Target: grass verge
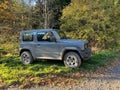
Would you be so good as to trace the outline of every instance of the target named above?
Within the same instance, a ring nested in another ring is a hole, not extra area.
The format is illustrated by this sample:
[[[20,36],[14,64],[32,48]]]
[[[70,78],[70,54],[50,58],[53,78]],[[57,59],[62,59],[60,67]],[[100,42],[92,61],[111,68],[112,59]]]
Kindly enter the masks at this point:
[[[63,76],[68,73],[71,72],[76,72],[83,71],[81,72],[87,71],[87,72],[91,71],[95,71],[98,67],[104,66],[107,62],[111,62],[110,61],[115,59],[116,58],[120,58],[120,50],[104,50],[106,51],[101,51],[96,53],[93,55],[92,56],[90,60],[86,61],[82,64],[80,68],[73,69],[65,67],[63,63],[64,62],[58,61],[37,61],[33,64],[29,65],[23,65],[20,60],[20,57],[16,55],[13,56],[9,55],[9,54],[1,58],[0,59],[0,88],[6,88],[12,85],[14,86],[19,85],[20,88],[31,87],[31,85],[39,85],[46,84],[52,82],[51,79],[49,81],[49,75],[58,75]]]

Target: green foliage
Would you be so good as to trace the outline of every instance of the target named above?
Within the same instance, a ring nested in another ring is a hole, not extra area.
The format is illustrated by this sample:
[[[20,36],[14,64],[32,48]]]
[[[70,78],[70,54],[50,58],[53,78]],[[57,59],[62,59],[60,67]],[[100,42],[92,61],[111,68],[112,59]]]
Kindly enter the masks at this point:
[[[63,10],[63,14],[61,18],[62,23],[61,28],[63,30],[67,31],[68,34],[69,32],[69,37],[75,38],[88,39],[86,40],[90,41],[91,46],[93,46],[103,48],[109,47],[112,44],[118,43],[119,38],[120,34],[120,16],[119,18],[120,13],[119,12],[120,8],[120,4],[117,1],[119,0],[102,0],[104,1],[98,0],[73,0],[70,5],[69,5]]]
[[[60,20],[59,20],[62,15],[62,9],[66,6],[72,1],[70,0],[47,0],[47,11],[46,9],[47,13],[46,11],[47,16],[46,18],[45,16],[44,0],[43,1],[39,0],[36,0],[36,5],[34,6],[32,6],[32,11],[31,9],[32,13],[32,18],[31,22],[32,28],[38,29],[40,28],[44,28],[44,21],[45,17],[47,20],[47,28],[59,28],[60,26]]]
[[[116,58],[120,58],[119,53],[120,55],[119,50],[111,50],[113,51],[109,50],[102,50],[104,51],[97,52],[94,54],[93,55],[91,59],[91,60],[88,61],[82,64],[84,65],[80,68],[83,70],[94,71],[99,67],[105,66],[106,65],[110,63],[112,59],[113,60]]]
[[[42,5],[42,1],[41,4],[39,1],[34,7],[33,5],[32,12],[32,21],[31,22],[32,28],[37,29],[43,28],[44,26],[44,16],[43,18],[44,14],[43,12],[44,12],[43,8],[45,7]]]
[[[19,85],[21,89],[22,88],[25,88],[26,85],[30,85],[31,83],[35,85],[42,83],[45,77],[48,79],[50,78],[48,76],[52,74],[52,75],[63,76],[70,72],[74,72],[85,71],[89,72],[90,71],[95,71],[97,68],[102,66],[102,67],[106,65],[106,63],[109,63],[116,58],[120,58],[120,51],[118,50],[106,50],[104,51],[96,52],[89,61],[85,61],[80,68],[72,69],[73,68],[68,68],[64,66],[63,62],[59,61],[37,61],[33,64],[29,65],[23,65],[20,60],[20,57],[16,55],[14,56],[4,56],[4,57],[0,59],[0,68],[1,66],[0,73],[0,88],[5,87],[12,85]],[[47,81],[46,82],[47,84]]]
[[[72,0],[72,3],[71,0],[48,0],[47,7],[47,15],[48,27],[51,28],[59,28],[61,24],[61,29],[67,31],[68,36],[72,38],[79,39],[87,39],[92,47],[107,48],[105,47],[116,46],[120,41],[120,0]],[[44,0],[43,1],[39,0],[36,0],[38,4],[32,6],[28,4],[25,3],[24,0],[1,0],[0,3],[0,16],[1,14],[0,21],[0,43],[5,43],[8,41],[12,41],[9,37],[13,36],[13,42],[18,42],[18,40],[16,40],[19,36],[19,32],[24,29],[33,29],[43,28],[44,26]],[[13,35],[17,35],[14,38]],[[61,20],[60,22],[60,18],[61,16]]]
[[[72,1],[70,0],[49,0],[51,1],[48,0],[48,15],[49,19],[48,20],[50,29],[51,28],[57,28],[57,30],[60,26],[60,20],[59,20],[62,15],[62,9],[66,6]]]
[[[29,29],[31,28],[30,26],[30,22],[29,24],[31,17],[29,17],[29,13],[30,9],[31,9],[29,5],[28,5],[22,1],[18,0],[3,0],[2,2],[1,0],[0,7],[0,16],[1,14],[0,21],[1,24],[0,25],[0,30],[7,30],[5,31],[8,36],[10,33],[15,34],[21,30],[25,29]]]

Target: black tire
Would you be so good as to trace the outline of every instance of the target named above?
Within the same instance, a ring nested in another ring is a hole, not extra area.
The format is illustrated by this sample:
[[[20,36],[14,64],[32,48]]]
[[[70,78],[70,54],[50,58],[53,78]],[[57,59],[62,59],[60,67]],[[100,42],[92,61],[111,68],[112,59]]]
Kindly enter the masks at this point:
[[[22,63],[26,65],[29,64],[33,63],[33,58],[30,52],[29,51],[26,51],[22,52],[21,57],[21,61],[24,62]]]
[[[65,66],[69,67],[74,68],[80,67],[82,59],[81,61],[81,59],[79,55],[75,52],[69,52],[65,54],[64,58],[64,62]]]

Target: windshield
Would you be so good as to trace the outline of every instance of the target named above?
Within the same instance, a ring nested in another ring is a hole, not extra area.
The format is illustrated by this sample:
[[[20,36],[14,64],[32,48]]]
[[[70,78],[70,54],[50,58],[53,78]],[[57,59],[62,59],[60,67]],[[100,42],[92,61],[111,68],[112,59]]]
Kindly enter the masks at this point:
[[[60,39],[67,39],[65,33],[63,31],[57,30],[58,34]]]

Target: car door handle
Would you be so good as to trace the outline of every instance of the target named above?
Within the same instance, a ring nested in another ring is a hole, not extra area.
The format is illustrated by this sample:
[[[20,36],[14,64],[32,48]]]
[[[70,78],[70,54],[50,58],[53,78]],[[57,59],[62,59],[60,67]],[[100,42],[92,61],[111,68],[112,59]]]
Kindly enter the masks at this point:
[[[40,46],[42,44],[37,44],[37,46]]]
[[[37,44],[38,49],[40,47],[42,46],[39,44]]]

